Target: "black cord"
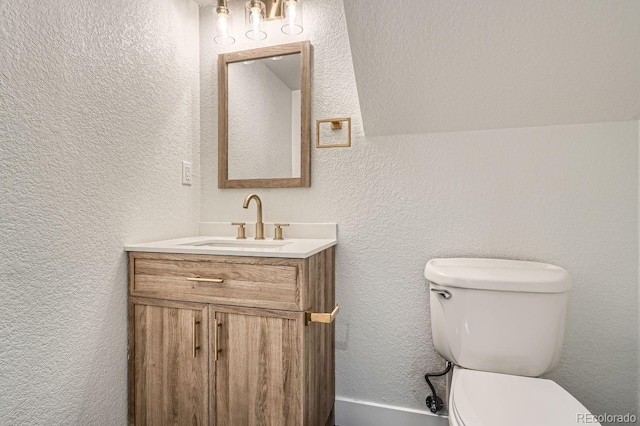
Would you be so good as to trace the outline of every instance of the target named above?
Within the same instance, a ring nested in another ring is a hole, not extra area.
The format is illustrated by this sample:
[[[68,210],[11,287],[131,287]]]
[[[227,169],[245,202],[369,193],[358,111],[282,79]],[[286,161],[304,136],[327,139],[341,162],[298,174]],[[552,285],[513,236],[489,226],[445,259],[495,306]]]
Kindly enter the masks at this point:
[[[432,413],[436,413],[441,410],[444,406],[442,399],[437,396],[435,389],[431,382],[430,383],[429,377],[437,377],[442,376],[448,373],[452,367],[452,363],[447,360],[446,369],[439,373],[429,373],[425,374],[425,379],[427,383],[431,390],[432,395],[426,397],[426,404],[429,408]]]

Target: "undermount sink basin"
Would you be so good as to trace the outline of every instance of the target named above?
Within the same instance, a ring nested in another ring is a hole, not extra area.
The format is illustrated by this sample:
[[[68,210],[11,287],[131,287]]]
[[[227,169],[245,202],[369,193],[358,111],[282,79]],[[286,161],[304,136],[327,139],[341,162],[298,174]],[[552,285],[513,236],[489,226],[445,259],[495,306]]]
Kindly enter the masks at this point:
[[[281,247],[290,243],[285,241],[281,242],[256,240],[237,240],[211,240],[205,241],[184,243],[179,245],[188,246],[203,246],[223,248],[225,247],[234,248],[270,248]]]

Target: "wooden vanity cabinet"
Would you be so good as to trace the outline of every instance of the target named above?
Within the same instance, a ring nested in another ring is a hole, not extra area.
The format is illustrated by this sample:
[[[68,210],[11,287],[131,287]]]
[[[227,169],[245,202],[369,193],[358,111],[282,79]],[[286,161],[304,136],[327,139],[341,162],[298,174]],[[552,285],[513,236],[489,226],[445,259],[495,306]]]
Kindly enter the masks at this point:
[[[206,354],[199,351],[193,356],[194,345],[198,345],[193,338],[199,339],[203,334],[197,327],[208,320],[207,305],[151,299],[130,298],[129,305],[129,381],[129,423],[141,425],[160,425],[169,424],[182,425],[193,424],[202,425],[208,422],[208,360]]]
[[[295,259],[129,252],[129,425],[200,425],[233,426],[249,425],[296,426],[333,426],[334,382],[334,325],[309,322],[306,312],[331,312],[334,307],[334,247],[305,259]],[[199,281],[203,279],[219,280],[223,282]]]

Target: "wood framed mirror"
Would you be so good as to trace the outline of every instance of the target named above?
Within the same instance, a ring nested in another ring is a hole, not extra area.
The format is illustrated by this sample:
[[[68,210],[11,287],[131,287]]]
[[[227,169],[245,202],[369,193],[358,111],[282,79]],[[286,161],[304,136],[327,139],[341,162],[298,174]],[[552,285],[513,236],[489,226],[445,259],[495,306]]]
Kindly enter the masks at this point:
[[[300,42],[222,54],[218,55],[218,188],[289,188],[310,186],[310,45],[309,41]]]

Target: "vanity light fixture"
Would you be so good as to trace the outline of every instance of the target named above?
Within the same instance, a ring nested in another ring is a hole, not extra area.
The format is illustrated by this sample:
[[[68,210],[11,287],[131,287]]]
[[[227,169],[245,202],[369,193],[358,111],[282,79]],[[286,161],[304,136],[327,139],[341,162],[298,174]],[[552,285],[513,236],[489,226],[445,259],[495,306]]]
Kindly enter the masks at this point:
[[[249,0],[245,6],[245,35],[251,40],[263,40],[268,36],[264,30],[264,24],[266,12],[266,6],[261,0]]]
[[[249,0],[244,4],[245,22],[245,34],[248,39],[253,40],[263,40],[267,38],[267,33],[265,30],[265,21],[281,20],[281,30],[284,34],[291,35],[297,35],[303,33],[302,0]],[[229,45],[235,43],[236,40],[233,34],[233,30],[232,15],[227,5],[227,0],[216,0],[216,27],[214,39],[215,43],[223,45]]]
[[[284,0],[282,4],[282,11],[281,20],[282,24],[281,29],[283,33],[290,35],[296,35],[303,32],[302,19],[302,11],[301,0]]]
[[[235,40],[233,36],[233,32],[232,17],[227,6],[227,0],[217,0],[216,15],[217,15],[216,22],[216,28],[214,40],[217,44],[226,45],[234,44]]]

